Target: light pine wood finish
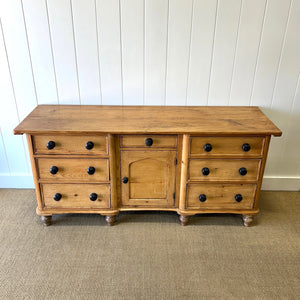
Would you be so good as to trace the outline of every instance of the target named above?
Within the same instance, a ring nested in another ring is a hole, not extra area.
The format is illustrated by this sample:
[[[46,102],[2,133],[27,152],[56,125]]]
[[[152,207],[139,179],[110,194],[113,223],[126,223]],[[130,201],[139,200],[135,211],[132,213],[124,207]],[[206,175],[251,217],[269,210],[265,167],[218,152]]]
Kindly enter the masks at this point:
[[[62,213],[95,213],[104,215],[108,225],[113,225],[119,211],[145,210],[156,210],[177,211],[182,226],[188,224],[189,216],[200,213],[234,213],[243,215],[244,226],[249,226],[255,215],[259,212],[258,201],[269,144],[271,135],[280,136],[281,132],[257,107],[196,107],[86,106],[46,105],[37,107],[15,130],[15,134],[26,133],[32,167],[38,206],[36,211],[46,226],[51,224],[52,215]],[[57,174],[50,174],[50,169],[53,165],[59,168]],[[55,141],[55,147],[50,150],[46,147],[49,141]],[[92,176],[86,172],[89,167],[95,167],[95,172]],[[89,150],[85,148],[88,141],[93,142],[94,147]],[[203,146],[208,143],[212,145],[211,151],[205,151]],[[243,176],[238,171],[242,167],[247,169],[247,174]],[[250,145],[250,151],[244,151],[242,147],[246,143]],[[203,175],[202,168],[209,168],[209,175]],[[199,194],[204,194],[206,198],[200,202]],[[153,143],[147,146],[146,139],[151,139]],[[97,200],[92,197],[93,193],[97,194]],[[57,200],[56,194],[60,194],[61,198]]]
[[[259,168],[262,160],[254,159],[245,160],[237,159],[190,159],[189,164],[188,179],[191,181],[241,181],[245,182],[258,180]],[[247,174],[242,176],[239,172],[239,168],[246,168]],[[204,176],[201,169],[208,168],[209,170],[209,174]]]
[[[120,147],[124,148],[128,147],[137,148],[148,148],[146,149],[153,148],[176,148],[177,146],[177,136],[167,135],[121,135],[120,138]],[[145,142],[147,138],[151,138],[153,142],[154,143],[150,146],[146,146]]]
[[[195,137],[191,138],[190,147],[190,156],[204,156],[208,157],[215,156],[219,156],[223,157],[230,156],[236,156],[248,158],[249,157],[253,157],[262,156],[264,137],[252,137],[246,136],[244,137]],[[208,143],[212,145],[212,149],[209,153],[204,150],[204,145]],[[243,151],[242,146],[244,143],[248,143],[251,148],[248,152]]]
[[[46,184],[42,184],[41,187],[43,195],[43,200],[46,211],[48,207],[49,208],[79,208],[83,209],[96,208],[110,208],[110,184]],[[62,196],[59,201],[55,201],[53,197],[56,193],[60,193]],[[97,198],[94,202],[90,200],[90,196],[93,192],[97,194]]]
[[[96,155],[104,155],[108,153],[107,140],[106,136],[102,135],[87,135],[81,134],[83,135],[72,136],[72,137],[64,135],[37,135],[33,137],[34,145],[34,154],[73,154]],[[52,150],[47,149],[47,144],[50,140],[55,142],[55,146]],[[85,146],[88,141],[93,142],[94,146],[92,149],[88,150]]]
[[[166,134],[164,133],[175,134],[182,133],[202,135],[224,135],[235,136],[252,135],[256,136],[260,135],[264,136],[269,135],[280,136],[281,132],[261,111],[258,107],[220,107],[216,106],[212,107],[142,106],[95,106],[91,105],[87,106],[73,105],[39,105],[33,110],[31,114],[14,129],[15,134],[29,133],[32,134],[78,134],[94,133],[129,134],[146,134],[151,133]]]
[[[175,198],[175,181],[176,151],[149,151],[121,151],[121,173],[122,183],[121,187],[122,195],[122,205],[127,206],[153,206],[157,207],[162,206],[170,207],[174,206]],[[128,178],[128,182],[124,184],[124,178]]]
[[[210,185],[202,184],[189,184],[187,190],[187,208],[194,209],[213,209],[218,210],[227,209],[236,210],[248,209],[248,210],[253,208],[253,201],[255,194],[257,186],[254,184],[241,184],[237,185],[229,184],[208,184]],[[241,194],[243,199],[240,203],[235,200],[235,194]],[[199,195],[205,194],[207,198],[205,202],[199,201]]]
[[[109,182],[109,159],[93,158],[37,158],[37,164],[40,182],[50,181],[63,182],[101,182]],[[51,174],[49,170],[52,166],[56,166],[58,168],[58,172],[55,174]],[[95,167],[95,172],[96,173],[89,175],[87,171],[89,167]]]

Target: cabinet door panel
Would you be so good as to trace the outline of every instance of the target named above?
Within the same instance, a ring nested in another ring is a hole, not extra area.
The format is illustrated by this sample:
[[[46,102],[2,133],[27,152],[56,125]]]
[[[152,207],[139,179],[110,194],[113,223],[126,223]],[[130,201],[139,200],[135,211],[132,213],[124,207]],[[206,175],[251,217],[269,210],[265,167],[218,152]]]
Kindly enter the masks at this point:
[[[128,181],[127,183],[121,182],[122,199],[122,205],[127,206],[174,206],[175,178],[175,165],[176,151],[121,151],[121,180],[127,177]]]

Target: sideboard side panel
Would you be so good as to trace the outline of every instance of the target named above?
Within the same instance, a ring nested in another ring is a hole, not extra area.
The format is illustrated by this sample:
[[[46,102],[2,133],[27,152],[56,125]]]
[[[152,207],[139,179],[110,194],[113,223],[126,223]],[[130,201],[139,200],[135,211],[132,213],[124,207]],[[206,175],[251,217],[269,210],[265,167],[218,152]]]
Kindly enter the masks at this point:
[[[32,137],[30,134],[26,134],[26,136],[29,152],[31,165],[35,188],[36,195],[38,207],[39,211],[43,209],[43,203],[41,198],[41,194],[40,187],[38,180],[37,168],[35,162],[35,160],[33,152],[33,144]]]

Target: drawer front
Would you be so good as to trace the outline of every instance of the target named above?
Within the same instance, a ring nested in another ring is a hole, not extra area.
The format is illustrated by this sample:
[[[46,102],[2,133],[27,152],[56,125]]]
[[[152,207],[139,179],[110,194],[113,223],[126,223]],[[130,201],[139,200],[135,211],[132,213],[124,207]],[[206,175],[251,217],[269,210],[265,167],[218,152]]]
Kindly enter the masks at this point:
[[[257,159],[250,159],[246,160],[232,159],[189,159],[188,180],[202,181],[227,180],[234,181],[232,180],[241,181],[254,181],[258,180],[259,171],[261,162],[261,160]]]
[[[67,181],[94,182],[98,182],[109,181],[109,163],[108,159],[85,159],[57,158],[38,158],[37,161],[39,176],[40,180],[63,181],[61,180]]]
[[[219,156],[233,155],[246,157],[257,156],[261,156],[263,153],[264,137],[192,137],[190,140],[190,156],[196,155],[207,156],[221,155]]]
[[[190,184],[187,188],[187,208],[194,209],[252,209],[257,186],[253,184],[239,184],[235,185],[231,184],[226,185],[226,184],[221,185],[213,184]]]
[[[97,184],[41,184],[42,193],[44,202],[45,208],[110,208],[110,184],[104,184],[101,185]],[[53,200],[55,196],[56,200]],[[94,201],[89,198],[91,197]]]
[[[127,148],[131,147],[136,148],[176,148],[177,146],[177,136],[173,135],[121,135],[120,138],[120,147],[123,148]]]
[[[106,136],[92,135],[70,136],[53,135],[43,136],[38,135],[33,137],[34,150],[35,154],[86,154],[103,155],[108,153],[107,139]],[[53,149],[47,149],[51,147]]]

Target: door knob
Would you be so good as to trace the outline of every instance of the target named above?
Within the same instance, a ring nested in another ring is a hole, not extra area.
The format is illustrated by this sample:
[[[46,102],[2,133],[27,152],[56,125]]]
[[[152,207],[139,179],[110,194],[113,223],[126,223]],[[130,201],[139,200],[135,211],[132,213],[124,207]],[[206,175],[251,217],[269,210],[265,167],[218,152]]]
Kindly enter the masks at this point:
[[[128,177],[123,177],[122,182],[125,184],[129,183],[128,182]]]

